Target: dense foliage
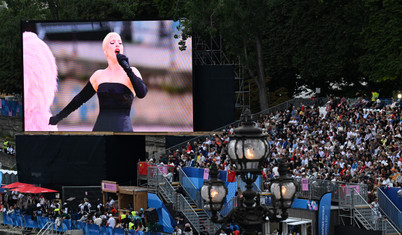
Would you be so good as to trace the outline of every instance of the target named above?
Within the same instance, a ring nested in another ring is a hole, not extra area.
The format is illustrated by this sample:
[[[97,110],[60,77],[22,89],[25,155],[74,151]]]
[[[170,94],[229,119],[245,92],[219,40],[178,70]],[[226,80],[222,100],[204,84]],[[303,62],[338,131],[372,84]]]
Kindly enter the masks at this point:
[[[230,61],[239,62],[245,66],[245,77],[251,81],[256,105],[254,111],[271,106],[275,103],[291,97],[302,87],[321,88],[321,96],[333,95],[369,95],[374,88],[380,92],[380,96],[390,97],[393,91],[401,88],[402,64],[402,2],[397,0],[249,0],[245,1],[231,0],[209,0],[199,1],[177,0],[155,0],[151,1],[129,0],[110,1],[106,0],[6,0],[7,7],[0,9],[0,19],[2,23],[0,30],[0,51],[1,55],[0,68],[0,92],[21,93],[21,62],[20,58],[21,46],[19,27],[20,20],[67,20],[172,18],[181,20],[184,31],[183,37],[196,36],[206,40],[212,38],[222,40],[223,49]]]

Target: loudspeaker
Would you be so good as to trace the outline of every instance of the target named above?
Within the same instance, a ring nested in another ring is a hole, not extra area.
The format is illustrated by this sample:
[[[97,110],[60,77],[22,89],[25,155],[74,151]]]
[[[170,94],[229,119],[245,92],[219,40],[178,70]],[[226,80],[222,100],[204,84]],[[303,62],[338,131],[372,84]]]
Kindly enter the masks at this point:
[[[155,208],[149,208],[145,210],[145,215],[147,218],[148,222],[153,223],[157,223],[159,219],[158,216],[158,214]]]

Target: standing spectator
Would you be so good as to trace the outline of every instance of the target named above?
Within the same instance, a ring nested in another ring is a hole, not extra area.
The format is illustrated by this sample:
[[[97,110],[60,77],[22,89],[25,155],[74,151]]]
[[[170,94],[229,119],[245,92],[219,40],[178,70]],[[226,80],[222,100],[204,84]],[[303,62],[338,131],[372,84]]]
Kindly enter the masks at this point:
[[[381,212],[379,211],[379,207],[378,198],[376,198],[370,205],[373,209],[373,213],[372,218],[373,216],[373,222],[376,222],[380,217],[381,219]]]
[[[193,235],[193,232],[190,224],[188,223],[186,223],[184,228],[183,230],[183,234],[186,235]]]
[[[106,225],[107,226],[111,228],[114,228],[116,225],[116,221],[112,214],[109,214],[108,216],[109,218]]]
[[[98,198],[97,201],[97,212],[101,214],[103,214],[105,210],[104,205],[100,198]]]
[[[85,210],[89,213],[91,210],[92,205],[91,204],[88,199],[89,198],[84,198],[84,206]]]
[[[173,235],[182,235],[183,234],[181,229],[176,225],[174,231],[173,230]]]
[[[109,200],[106,205],[107,209],[109,210],[115,206],[115,202],[113,198],[110,196],[109,195]]]
[[[3,143],[3,152],[6,153],[7,153],[7,148],[9,144],[9,142],[7,138],[8,137],[6,137]]]

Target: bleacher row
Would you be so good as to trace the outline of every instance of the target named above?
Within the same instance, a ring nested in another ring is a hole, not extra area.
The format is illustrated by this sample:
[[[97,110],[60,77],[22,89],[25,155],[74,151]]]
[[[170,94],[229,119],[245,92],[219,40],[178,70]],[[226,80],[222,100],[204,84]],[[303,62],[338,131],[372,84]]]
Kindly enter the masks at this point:
[[[51,221],[51,226],[49,230],[54,231],[61,232],[65,232],[69,230],[82,230],[84,235],[152,235],[160,235],[163,233],[155,232],[147,232],[132,230],[126,230],[122,228],[113,228],[104,226],[100,226],[93,224],[89,224],[79,221],[72,220],[68,219],[64,219],[59,227],[56,227],[55,220],[47,217],[37,216],[35,221],[32,219],[30,215],[23,215],[15,213],[9,215],[5,212],[3,212],[3,224],[12,226],[16,227],[33,229],[40,230],[46,226]]]

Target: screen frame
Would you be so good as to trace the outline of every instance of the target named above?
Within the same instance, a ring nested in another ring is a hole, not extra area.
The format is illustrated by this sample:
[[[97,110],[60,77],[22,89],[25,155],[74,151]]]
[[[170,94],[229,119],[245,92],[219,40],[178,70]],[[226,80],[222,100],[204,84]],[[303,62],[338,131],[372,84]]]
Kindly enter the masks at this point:
[[[23,50],[21,50],[21,69],[22,95],[23,93],[22,105],[23,113],[22,111],[23,125],[23,132],[26,134],[32,134],[39,135],[43,134],[60,135],[115,135],[179,135],[199,135],[195,129],[195,114],[194,101],[196,98],[194,95],[195,86],[194,88],[195,81],[194,70],[195,65],[194,62],[194,40],[191,40],[191,64],[192,68],[191,73],[191,88],[192,116],[192,131],[145,131],[124,132],[108,131],[42,131],[26,131],[25,114],[26,116],[25,107],[25,98],[24,69],[24,65]],[[171,19],[143,19],[121,20],[107,20],[101,19],[103,20],[29,20],[21,21],[20,33],[21,37],[21,44],[23,49],[23,40],[22,36],[25,31],[32,31],[31,27],[38,23],[75,23],[108,22],[152,21],[175,21]]]

